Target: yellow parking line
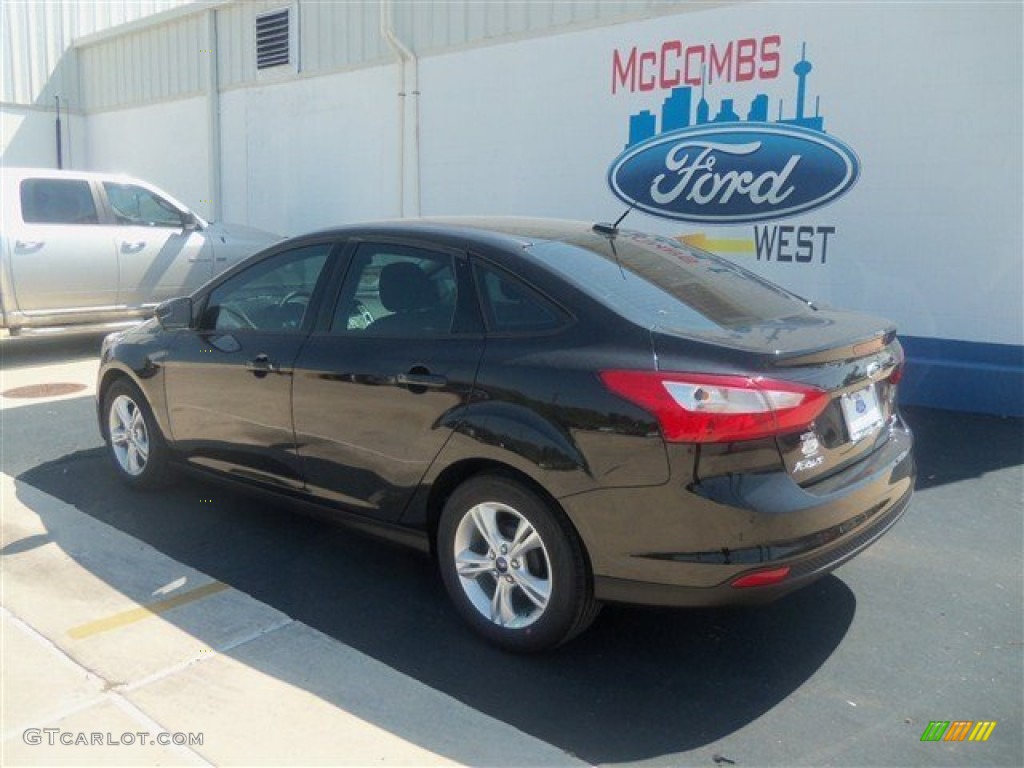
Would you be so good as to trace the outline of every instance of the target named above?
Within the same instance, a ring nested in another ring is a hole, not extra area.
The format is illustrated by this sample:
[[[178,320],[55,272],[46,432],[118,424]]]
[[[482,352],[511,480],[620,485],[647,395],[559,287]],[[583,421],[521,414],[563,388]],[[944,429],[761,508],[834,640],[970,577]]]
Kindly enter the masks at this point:
[[[134,623],[225,590],[229,585],[215,581],[178,595],[125,611],[69,629],[68,634],[72,639],[81,639]]]

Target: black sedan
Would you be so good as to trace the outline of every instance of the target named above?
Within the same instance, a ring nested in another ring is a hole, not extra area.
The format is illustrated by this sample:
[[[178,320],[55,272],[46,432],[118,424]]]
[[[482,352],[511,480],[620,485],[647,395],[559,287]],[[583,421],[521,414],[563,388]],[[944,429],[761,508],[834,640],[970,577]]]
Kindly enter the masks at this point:
[[[668,239],[603,225],[541,220],[464,219],[408,221],[345,227],[291,239],[248,259],[192,295],[160,305],[155,319],[104,341],[98,388],[99,423],[118,474],[133,487],[156,487],[178,463],[313,503],[340,519],[432,552],[457,611],[480,633],[505,649],[537,650],[563,643],[590,625],[603,601],[688,606],[772,600],[829,572],[875,541],[902,515],[911,497],[915,475],[911,435],[896,409],[896,391],[904,359],[892,325],[874,316],[820,308],[721,258]]]

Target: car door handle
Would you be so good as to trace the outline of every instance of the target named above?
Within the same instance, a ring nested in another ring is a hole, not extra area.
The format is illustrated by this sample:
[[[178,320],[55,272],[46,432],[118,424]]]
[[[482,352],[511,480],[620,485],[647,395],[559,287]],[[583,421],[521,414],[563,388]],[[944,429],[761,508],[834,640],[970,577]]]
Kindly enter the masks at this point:
[[[257,377],[261,378],[265,376],[269,373],[280,373],[282,370],[280,366],[269,359],[266,354],[260,354],[251,360],[246,362],[245,367]]]
[[[138,251],[143,249],[146,245],[146,241],[122,241],[121,245],[122,251]]]
[[[425,373],[414,373],[413,372],[400,374],[395,378],[398,385],[414,388],[442,388],[448,385],[447,377]]]
[[[15,247],[22,249],[37,249],[41,247],[46,243],[42,240],[20,240],[20,239],[15,242]]]

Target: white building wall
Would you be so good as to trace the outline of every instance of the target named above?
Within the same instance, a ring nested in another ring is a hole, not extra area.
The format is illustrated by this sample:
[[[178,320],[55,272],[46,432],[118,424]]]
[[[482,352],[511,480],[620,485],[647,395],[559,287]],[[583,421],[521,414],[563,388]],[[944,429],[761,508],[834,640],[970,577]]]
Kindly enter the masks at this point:
[[[10,167],[37,167],[56,168],[57,161],[56,138],[56,110],[12,105],[0,109],[0,164]],[[78,112],[66,112],[62,104],[61,133],[63,138],[62,149],[64,168],[83,168],[87,152],[85,144],[86,130],[85,118]]]
[[[165,190],[204,216],[209,217],[211,209],[207,128],[207,103],[204,96],[121,110],[101,112],[90,116],[86,151],[89,159],[89,170],[123,173],[143,179]]]
[[[194,0],[124,0],[120,2],[88,2],[81,0],[5,0],[0,6],[0,162],[5,165],[56,167],[56,96],[61,100],[64,167],[82,167],[85,161],[83,107],[78,85],[79,68],[72,42],[85,36],[189,3]]]
[[[392,67],[378,67],[286,84],[228,91],[221,96],[221,136],[225,219],[249,223],[280,233],[295,234],[348,221],[398,216],[398,163],[394,149],[397,135],[395,76]]]

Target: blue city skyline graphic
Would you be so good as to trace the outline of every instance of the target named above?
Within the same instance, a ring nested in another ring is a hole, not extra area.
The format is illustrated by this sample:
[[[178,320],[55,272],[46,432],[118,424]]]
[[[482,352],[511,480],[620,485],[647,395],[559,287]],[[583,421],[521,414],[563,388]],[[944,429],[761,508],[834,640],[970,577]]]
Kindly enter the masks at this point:
[[[825,134],[824,118],[820,113],[820,96],[815,96],[815,107],[813,116],[807,114],[807,79],[814,66],[806,57],[806,41],[801,47],[801,58],[792,69],[797,78],[796,109],[792,117],[784,117],[784,101],[780,97],[778,105],[778,118],[773,121],[769,119],[769,96],[764,93],[757,94],[752,100],[745,119],[736,112],[734,98],[721,98],[718,113],[711,117],[711,106],[706,98],[706,77],[702,75],[700,98],[694,111],[693,103],[694,87],[689,85],[673,88],[670,94],[663,102],[661,112],[661,131],[658,130],[658,120],[655,114],[647,109],[630,115],[627,149],[656,136],[696,126],[736,123],[773,123],[800,127]]]

